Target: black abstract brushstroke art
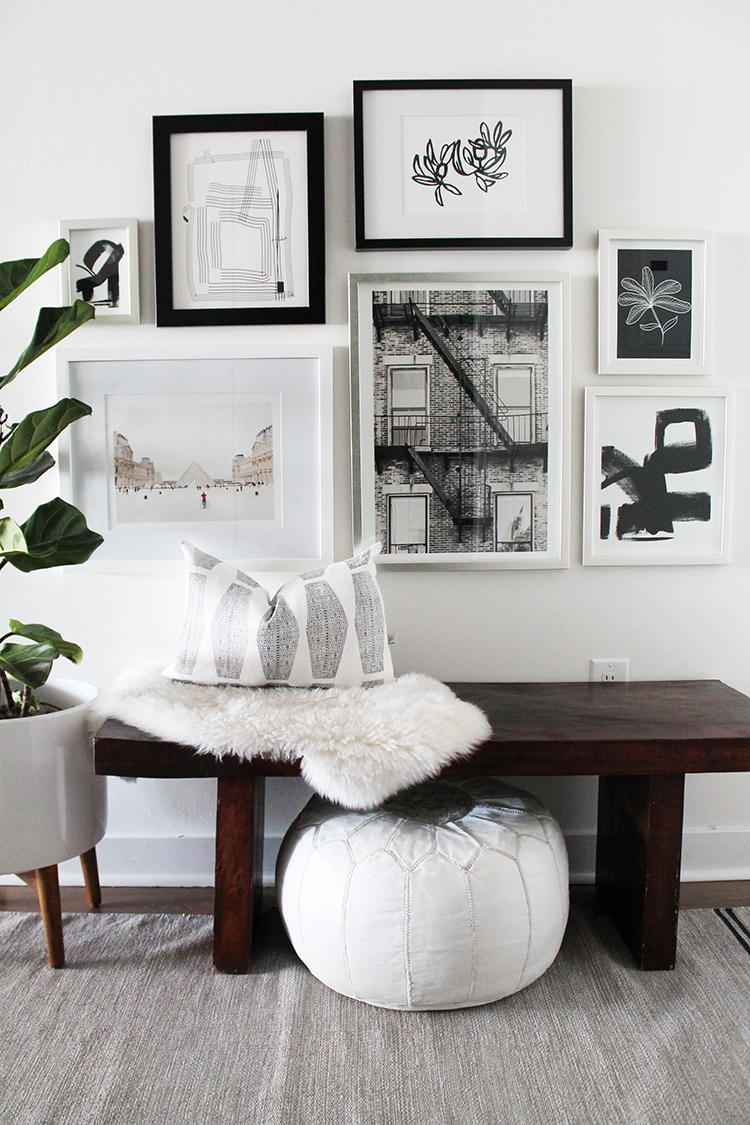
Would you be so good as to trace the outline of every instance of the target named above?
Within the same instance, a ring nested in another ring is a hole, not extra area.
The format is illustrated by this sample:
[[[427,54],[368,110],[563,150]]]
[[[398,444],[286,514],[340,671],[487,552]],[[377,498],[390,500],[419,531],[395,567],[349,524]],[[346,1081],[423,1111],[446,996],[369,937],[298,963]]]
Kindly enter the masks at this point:
[[[711,517],[711,496],[704,492],[669,492],[665,479],[667,474],[683,474],[704,469],[712,463],[713,454],[710,422],[705,411],[695,408],[674,408],[656,412],[655,451],[647,455],[641,465],[614,446],[603,446],[601,450],[602,490],[617,484],[633,503],[620,505],[617,511],[616,536],[621,540],[626,537],[643,541],[657,541],[674,537],[674,522],[708,522]],[[664,440],[667,426],[680,423],[693,424],[695,437],[692,442],[666,444]],[[609,506],[603,506],[600,519],[600,539],[609,538],[611,523],[611,512]]]
[[[447,178],[451,171],[464,178],[473,178],[477,187],[485,193],[499,181],[508,177],[509,173],[501,170],[507,155],[507,144],[513,132],[509,129],[504,131],[502,121],[498,121],[491,133],[486,121],[480,124],[479,136],[463,145],[459,138],[442,146],[437,157],[432,139],[427,140],[424,157],[415,154],[412,165],[414,173],[412,180],[417,183],[435,188],[435,200],[439,206],[444,207],[443,191],[458,196],[464,194],[456,185],[448,182]]]
[[[93,305],[114,308],[119,307],[119,263],[124,254],[124,246],[107,239],[101,239],[94,242],[83,255],[83,263],[77,267],[87,271],[87,276],[76,280],[76,288],[84,301]],[[107,298],[99,300],[93,300],[94,289],[107,282]],[[98,270],[94,269],[98,264]]]

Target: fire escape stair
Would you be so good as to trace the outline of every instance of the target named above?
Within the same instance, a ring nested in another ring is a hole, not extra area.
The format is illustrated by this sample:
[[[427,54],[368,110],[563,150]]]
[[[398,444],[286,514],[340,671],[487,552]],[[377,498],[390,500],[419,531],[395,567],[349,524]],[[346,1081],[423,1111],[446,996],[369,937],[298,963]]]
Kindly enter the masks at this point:
[[[456,500],[450,497],[429,464],[425,456],[412,446],[406,446],[407,453],[413,464],[425,478],[432,489],[449,514],[453,523],[456,527],[471,526],[478,526],[487,527],[491,522],[491,516],[486,514],[479,516],[462,514]]]
[[[410,308],[412,315],[424,334],[443,360],[462,388],[477,408],[489,426],[509,452],[512,459],[516,449],[516,443],[497,417],[495,413],[477,388],[457,356],[453,352],[440,334],[421,311],[415,303],[411,301]]]

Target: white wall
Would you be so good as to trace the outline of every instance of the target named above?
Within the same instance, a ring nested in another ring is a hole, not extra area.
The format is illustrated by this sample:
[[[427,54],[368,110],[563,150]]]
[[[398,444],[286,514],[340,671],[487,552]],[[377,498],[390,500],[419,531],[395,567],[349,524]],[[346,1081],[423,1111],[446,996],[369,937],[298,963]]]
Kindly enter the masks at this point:
[[[446,679],[586,679],[589,657],[629,656],[632,678],[717,678],[750,692],[749,506],[748,291],[750,132],[750,6],[743,0],[565,0],[464,0],[460,5],[443,0],[277,0],[272,6],[253,0],[75,0],[0,0],[0,66],[4,92],[0,127],[0,257],[5,260],[38,254],[57,236],[58,219],[136,216],[140,224],[142,325],[86,326],[75,344],[110,348],[321,341],[335,346],[336,552],[344,558],[351,547],[348,496],[347,272],[564,269],[572,275],[572,559],[569,571],[382,575],[391,629],[400,637],[393,654],[398,671],[418,670]],[[733,553],[729,567],[581,568],[583,386],[607,383],[596,375],[596,241],[599,227],[716,230],[715,374],[696,383],[737,389]],[[354,78],[570,77],[574,83],[575,248],[568,252],[428,252],[360,253],[354,252],[351,93]],[[259,111],[324,111],[326,118],[328,321],[326,326],[156,329],[154,323],[151,115]],[[180,630],[183,578],[169,575],[97,575],[78,570],[23,576],[6,567],[0,582],[0,616],[45,621],[84,646],[85,664],[71,672],[104,686],[121,668],[170,656]],[[125,782],[114,780],[110,792],[110,833],[98,850],[105,883],[198,883],[212,879],[213,782]],[[685,875],[689,878],[750,877],[750,780],[742,777],[688,779]],[[591,870],[595,804],[594,779],[537,779],[529,784],[551,805],[568,833],[575,871],[584,876]],[[49,276],[3,314],[2,360],[8,368],[26,342],[39,304],[58,304],[58,280]],[[54,359],[48,355],[4,392],[1,403],[15,417],[54,400]],[[300,782],[273,784],[269,812],[271,832],[277,836],[301,800]],[[19,519],[56,489],[53,475],[5,502]]]

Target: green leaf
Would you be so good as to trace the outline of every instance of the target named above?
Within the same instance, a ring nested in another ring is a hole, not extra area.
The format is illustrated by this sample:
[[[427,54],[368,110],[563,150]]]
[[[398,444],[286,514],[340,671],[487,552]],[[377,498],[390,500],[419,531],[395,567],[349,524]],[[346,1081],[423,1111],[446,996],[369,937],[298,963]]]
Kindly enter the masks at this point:
[[[65,260],[69,253],[69,245],[65,239],[58,239],[50,246],[42,257],[0,263],[0,310],[7,305],[47,271]]]
[[[53,406],[29,414],[13,429],[0,447],[0,488],[13,487],[26,483],[27,479],[16,479],[19,472],[37,462],[41,454],[66,427],[79,418],[91,414],[91,407],[76,399],[64,398]],[[39,471],[29,479],[35,479],[54,463],[50,455],[48,462],[41,466],[37,465]]]
[[[84,323],[94,318],[94,307],[77,299],[74,305],[57,308],[42,308],[39,313],[32,341],[19,358],[10,372],[0,380],[0,387],[4,386],[14,379],[18,373],[45,352],[54,346]]]
[[[77,664],[81,662],[83,655],[81,648],[77,644],[63,640],[61,634],[50,628],[37,623],[25,624],[10,618],[9,627],[14,635],[36,642],[52,645],[55,649],[57,656],[64,656],[72,662]]]
[[[45,450],[34,460],[20,469],[10,472],[3,477],[0,487],[7,488],[17,487],[34,481],[55,465],[55,459]]]
[[[4,554],[7,552],[26,552],[26,542],[22,530],[13,519],[9,517],[2,517],[0,520],[0,554]]]
[[[24,572],[66,565],[75,565],[85,562],[103,541],[103,537],[87,527],[85,517],[78,509],[59,498],[55,499],[39,507],[21,527],[27,546],[27,553],[15,552],[1,552],[13,566]]]
[[[34,644],[28,645],[7,643],[0,646],[0,668],[19,682],[27,685],[33,689],[41,686],[46,682],[56,655],[53,644]]]

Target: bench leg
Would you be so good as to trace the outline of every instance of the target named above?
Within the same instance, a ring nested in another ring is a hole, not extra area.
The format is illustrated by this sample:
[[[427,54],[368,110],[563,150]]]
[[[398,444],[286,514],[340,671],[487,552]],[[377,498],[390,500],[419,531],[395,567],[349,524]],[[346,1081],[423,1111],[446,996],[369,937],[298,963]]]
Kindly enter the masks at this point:
[[[250,967],[254,902],[262,889],[263,806],[265,779],[261,777],[242,776],[231,778],[219,778],[217,802],[214,929],[214,968],[216,972],[239,974],[248,972]]]
[[[675,966],[684,798],[684,774],[646,776],[600,777],[596,869],[597,897],[611,915],[640,969],[672,970]]]

